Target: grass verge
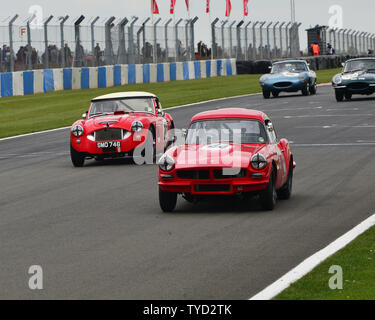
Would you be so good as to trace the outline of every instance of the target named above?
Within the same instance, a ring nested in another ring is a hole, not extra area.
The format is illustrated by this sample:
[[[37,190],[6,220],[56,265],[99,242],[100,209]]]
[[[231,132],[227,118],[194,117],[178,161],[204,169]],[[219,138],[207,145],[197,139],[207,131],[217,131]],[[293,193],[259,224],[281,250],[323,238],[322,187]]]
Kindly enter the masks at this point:
[[[375,300],[375,227],[373,227],[353,241],[347,246],[329,258],[318,266],[311,272],[285,290],[274,299],[279,300]],[[331,290],[328,285],[329,279],[334,275],[327,272],[332,265],[337,265],[342,267],[343,273],[343,290]]]
[[[0,98],[0,138],[62,127],[69,126],[75,121],[88,109],[90,100],[96,96],[108,93],[123,91],[149,91],[154,93],[160,98],[164,108],[213,99],[260,92],[259,79],[260,75],[238,75],[236,76],[222,77],[184,81],[178,81],[162,83],[142,84],[134,84],[102,89],[94,89],[62,91],[27,96]],[[329,82],[339,69],[317,71],[319,83]]]

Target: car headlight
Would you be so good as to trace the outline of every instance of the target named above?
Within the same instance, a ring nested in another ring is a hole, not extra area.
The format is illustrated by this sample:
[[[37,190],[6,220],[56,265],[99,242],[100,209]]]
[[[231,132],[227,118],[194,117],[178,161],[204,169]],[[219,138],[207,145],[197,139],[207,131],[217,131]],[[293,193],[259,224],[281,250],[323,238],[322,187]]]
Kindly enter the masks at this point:
[[[253,169],[254,168],[256,170],[260,170],[265,168],[267,165],[267,159],[263,155],[258,153],[258,154],[253,155],[253,156],[251,159],[250,163]]]
[[[342,76],[340,75],[336,75],[333,79],[333,83],[337,84],[341,83],[342,80]]]
[[[158,164],[159,164],[160,169],[164,171],[168,171],[172,170],[175,164],[175,163],[174,159],[170,156],[166,154],[164,154],[159,160]]]
[[[305,80],[305,76],[303,75],[299,75],[299,79],[300,81],[304,81]]]
[[[82,126],[78,125],[77,125],[73,127],[72,127],[71,131],[72,133],[75,137],[79,137],[83,135],[84,134],[84,130]]]
[[[142,122],[140,121],[135,121],[132,123],[131,130],[134,132],[138,132],[142,131],[143,127],[144,127]]]

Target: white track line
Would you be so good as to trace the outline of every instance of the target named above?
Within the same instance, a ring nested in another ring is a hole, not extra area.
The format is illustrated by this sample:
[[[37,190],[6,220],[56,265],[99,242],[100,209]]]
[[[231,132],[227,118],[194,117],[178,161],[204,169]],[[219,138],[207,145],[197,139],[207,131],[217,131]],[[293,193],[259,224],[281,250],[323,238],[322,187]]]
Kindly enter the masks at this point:
[[[182,108],[190,106],[198,105],[211,102],[215,102],[223,100],[233,99],[238,98],[250,96],[260,95],[262,93],[253,93],[255,94],[250,94],[240,95],[228,97],[221,98],[208,100],[194,103],[177,106],[166,108],[164,109],[166,110],[170,110]],[[65,130],[71,127],[69,126],[70,127],[65,127],[48,130],[37,132],[19,135],[13,136],[12,137],[0,138],[0,141],[10,140],[12,139],[25,137],[40,134],[52,132],[61,130]],[[322,84],[320,86],[330,85],[328,84]]]
[[[263,290],[251,298],[249,300],[270,300],[287,288],[293,283],[300,279],[329,257],[346,246],[360,235],[375,225],[375,214],[374,214],[333,242],[323,249],[319,251],[305,260],[300,264]]]

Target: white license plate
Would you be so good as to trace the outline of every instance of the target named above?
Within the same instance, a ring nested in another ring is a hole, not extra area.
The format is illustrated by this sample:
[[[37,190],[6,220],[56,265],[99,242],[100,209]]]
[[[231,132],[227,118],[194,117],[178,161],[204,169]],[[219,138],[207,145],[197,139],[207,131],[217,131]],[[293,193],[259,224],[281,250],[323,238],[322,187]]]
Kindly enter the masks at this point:
[[[111,142],[97,142],[97,148],[116,148],[121,147],[121,142],[117,141],[119,142],[115,142],[109,141]]]

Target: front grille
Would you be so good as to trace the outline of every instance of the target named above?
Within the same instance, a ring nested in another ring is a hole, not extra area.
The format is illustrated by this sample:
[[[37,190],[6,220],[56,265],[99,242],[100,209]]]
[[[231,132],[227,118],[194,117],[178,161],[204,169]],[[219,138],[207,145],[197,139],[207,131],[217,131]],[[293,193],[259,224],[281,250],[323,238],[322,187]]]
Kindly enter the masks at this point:
[[[211,178],[210,177],[209,172],[208,170],[178,170],[177,173],[178,178],[181,179],[202,180]]]
[[[368,88],[368,84],[367,83],[355,82],[354,83],[350,83],[347,87],[351,89],[357,90],[366,89]]]
[[[113,128],[110,128],[101,130],[95,132],[95,141],[108,141],[121,140],[122,138],[122,129]]]
[[[194,185],[194,191],[197,192],[230,192],[231,190],[231,186],[226,184],[220,184],[206,185],[202,184],[198,185]]]
[[[275,83],[274,86],[280,88],[284,87],[288,87],[292,85],[292,83],[290,82],[277,82],[279,83]]]
[[[217,179],[225,179],[242,178],[246,176],[246,169],[223,169],[219,170],[214,170],[214,178]]]

